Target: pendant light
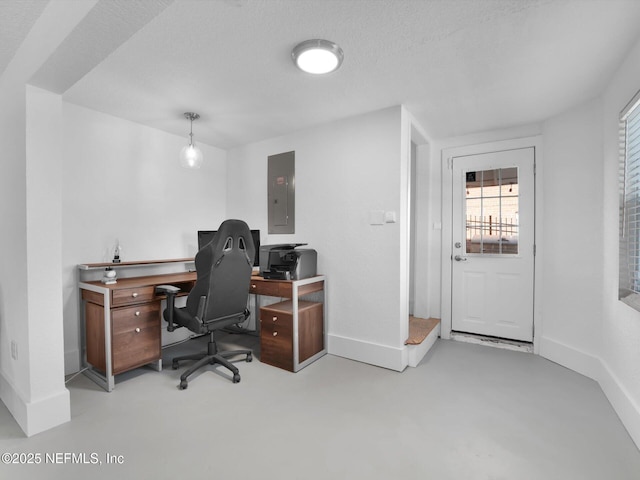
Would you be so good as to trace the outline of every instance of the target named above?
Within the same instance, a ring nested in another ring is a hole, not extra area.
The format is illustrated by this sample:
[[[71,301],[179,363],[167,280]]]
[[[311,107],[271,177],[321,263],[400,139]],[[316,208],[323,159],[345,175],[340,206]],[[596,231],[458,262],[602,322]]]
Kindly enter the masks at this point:
[[[199,114],[191,112],[185,112],[184,115],[190,122],[191,127],[189,137],[189,144],[181,149],[180,156],[180,160],[181,166],[188,168],[197,169],[201,166],[203,159],[202,151],[197,147],[193,141],[193,121],[200,118]]]

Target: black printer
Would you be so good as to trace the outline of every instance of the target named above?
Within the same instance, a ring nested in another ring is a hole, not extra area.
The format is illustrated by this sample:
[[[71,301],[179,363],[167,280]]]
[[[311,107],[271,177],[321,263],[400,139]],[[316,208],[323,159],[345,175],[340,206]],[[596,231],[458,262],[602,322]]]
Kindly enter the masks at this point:
[[[260,274],[263,278],[270,279],[274,279],[297,280],[312,277],[316,275],[317,261],[317,252],[313,249],[301,249],[296,247],[307,245],[306,243],[298,243],[294,244],[287,244],[265,245],[260,246],[259,255],[259,262]]]

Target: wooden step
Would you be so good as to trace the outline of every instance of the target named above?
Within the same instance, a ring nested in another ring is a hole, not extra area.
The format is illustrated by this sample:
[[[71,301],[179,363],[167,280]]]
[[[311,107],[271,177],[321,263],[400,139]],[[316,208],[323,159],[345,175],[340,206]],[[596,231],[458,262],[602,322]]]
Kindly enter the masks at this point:
[[[405,345],[417,345],[423,342],[426,337],[430,334],[432,330],[436,328],[440,322],[440,319],[434,318],[429,318],[427,319],[410,316],[409,319],[409,338],[406,340]]]
[[[440,319],[434,318],[423,319],[411,316],[409,320],[409,337],[405,343],[405,347],[407,354],[408,367],[417,367],[421,361],[433,346],[440,335]]]

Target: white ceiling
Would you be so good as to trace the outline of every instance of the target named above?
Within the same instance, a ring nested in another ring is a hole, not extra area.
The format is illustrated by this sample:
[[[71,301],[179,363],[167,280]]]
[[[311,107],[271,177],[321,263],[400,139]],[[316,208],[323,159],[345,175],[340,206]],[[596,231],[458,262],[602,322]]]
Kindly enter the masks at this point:
[[[194,124],[194,139],[225,149],[389,106],[404,104],[431,138],[440,138],[541,121],[598,95],[640,35],[640,0],[141,0],[100,0],[97,5],[35,77],[34,83],[62,93],[65,100],[186,137],[189,126],[182,112],[195,111],[203,117]],[[344,51],[345,61],[339,70],[322,78],[296,71],[289,54],[298,42],[312,38],[324,38],[338,43]],[[4,68],[0,51],[0,72]]]
[[[16,51],[24,40],[34,23],[41,14],[47,2],[35,0],[12,1],[0,0],[0,74],[4,71],[14,55]]]

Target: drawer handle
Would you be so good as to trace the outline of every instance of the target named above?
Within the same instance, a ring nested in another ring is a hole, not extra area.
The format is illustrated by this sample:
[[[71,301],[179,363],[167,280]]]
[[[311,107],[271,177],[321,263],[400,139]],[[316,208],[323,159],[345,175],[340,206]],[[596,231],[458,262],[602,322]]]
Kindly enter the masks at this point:
[[[277,316],[273,316],[272,319],[272,321],[275,321],[273,322],[277,321],[278,317]]]
[[[274,337],[278,335],[278,332],[273,332],[273,335]]]
[[[135,298],[139,295],[137,294],[139,293],[135,292],[130,295],[134,298]]]
[[[135,316],[140,316],[140,311],[136,311],[135,314]]]
[[[252,284],[251,287],[252,289],[256,289],[257,287],[257,285],[256,284]]]
[[[136,329],[135,327],[135,332],[138,333],[140,333],[140,329],[138,326]]]

